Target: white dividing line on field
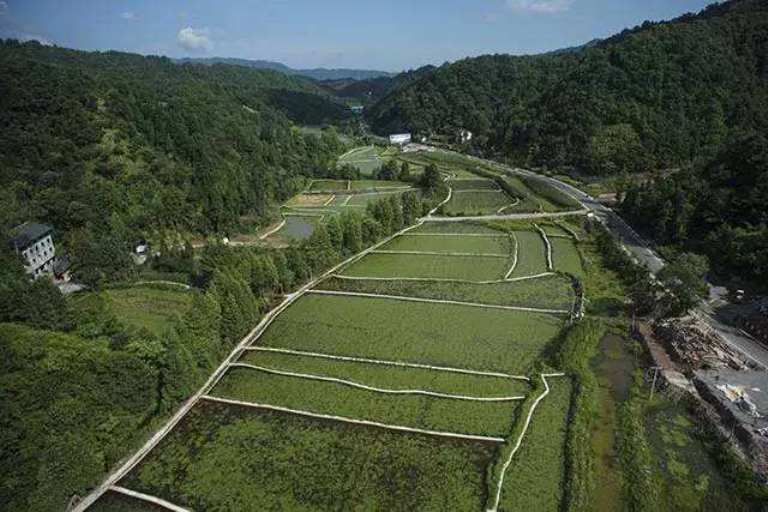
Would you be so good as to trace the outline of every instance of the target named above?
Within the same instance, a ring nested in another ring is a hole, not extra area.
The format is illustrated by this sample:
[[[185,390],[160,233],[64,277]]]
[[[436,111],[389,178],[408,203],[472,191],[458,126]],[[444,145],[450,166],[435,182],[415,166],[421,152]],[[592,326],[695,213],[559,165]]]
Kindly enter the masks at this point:
[[[369,281],[394,282],[398,281],[415,282],[453,283],[460,284],[488,285],[510,283],[553,276],[557,274],[550,272],[547,272],[539,274],[506,279],[488,280],[480,281],[466,280],[454,278],[433,278],[411,277],[381,277],[359,276],[350,276],[338,274],[334,274],[332,277],[344,280]]]
[[[351,191],[351,180],[347,180],[347,185],[346,189],[347,191]]]
[[[351,195],[348,195],[342,204],[342,206],[347,206],[351,199],[352,199],[353,195],[349,194]]]
[[[286,212],[282,214],[285,217],[323,217],[324,215],[323,213],[319,213],[311,212],[313,213],[295,212]]]
[[[511,267],[505,275],[503,280],[508,280],[516,268],[518,263],[519,243],[517,238],[514,232],[510,232],[509,234],[514,244],[513,261]]]
[[[431,219],[435,212],[437,212],[439,208],[446,204],[451,200],[453,193],[453,189],[448,184],[448,193],[446,198],[441,202],[436,205],[433,209],[429,211],[426,218],[421,221]]]
[[[332,196],[321,206],[325,207],[329,205],[335,200],[336,196],[335,194],[330,195]]]
[[[429,303],[473,307],[488,309],[497,309],[502,310],[552,314],[570,314],[570,310],[536,308],[516,306],[497,305],[438,299],[429,299],[406,296],[402,296],[356,292],[312,289],[306,292],[312,294],[372,298],[410,302]]]
[[[504,211],[508,209],[519,205],[520,203],[520,199],[519,197],[515,197],[515,201],[512,203],[506,206],[501,207],[496,213],[499,214],[503,214]]]
[[[553,265],[552,252],[552,246],[550,241],[545,231],[537,224],[533,223],[534,228],[538,231],[542,238],[544,242],[546,250],[547,270],[552,272],[554,269]]]
[[[504,464],[502,470],[498,483],[493,506],[487,509],[487,512],[496,512],[499,506],[504,479],[506,472],[521,444],[529,426],[534,413],[540,402],[549,394],[550,390],[548,383],[546,379],[554,377],[564,377],[565,373],[554,373],[550,374],[541,374],[540,376],[544,384],[545,388],[544,392],[537,397],[529,410],[522,430],[516,441],[516,443]]]
[[[370,149],[375,149],[373,145],[369,145],[371,146],[367,146],[354,148],[348,151],[342,155],[338,157],[338,160],[341,160],[357,152],[361,152]]]
[[[455,190],[456,195],[457,194],[464,193],[505,193],[500,189],[484,188],[486,189],[463,189]]]
[[[372,387],[358,382],[319,375],[298,373],[254,365],[246,363],[232,363],[229,367],[240,368],[245,368],[266,373],[277,375],[339,384],[363,390],[385,394],[402,395],[419,395],[437,398],[451,399],[480,402],[506,402],[523,400],[525,396],[479,397],[437,392],[418,389],[396,389]]]
[[[447,256],[452,257],[474,257],[497,258],[509,258],[509,254],[485,253],[472,253],[450,252],[420,251],[396,250],[377,250],[371,252],[374,254],[407,255]]]
[[[282,219],[280,223],[277,224],[277,226],[270,230],[259,236],[259,240],[263,240],[280,230],[286,223],[286,219]]]
[[[570,234],[576,242],[579,242],[580,240],[578,233],[565,223],[559,221],[555,221],[555,224]]]
[[[244,349],[248,351],[258,351],[317,358],[340,361],[408,368],[463,374],[477,376],[529,381],[530,380],[527,376],[519,375],[514,375],[498,372],[475,370],[452,367],[447,367],[397,361],[372,359],[352,356],[343,356],[273,347],[257,346],[249,346]]]
[[[478,435],[429,430],[397,425],[388,424],[366,420],[317,413],[283,407],[257,403],[221,398],[205,394],[202,398],[209,401],[232,405],[263,409],[308,417],[382,428],[392,430],[458,439],[487,442],[501,443],[505,442],[503,438]]]
[[[114,486],[110,486],[109,490],[143,501],[148,502],[166,509],[176,512],[191,512],[191,510],[179,506],[157,497],[128,489],[124,487],[112,485]]]

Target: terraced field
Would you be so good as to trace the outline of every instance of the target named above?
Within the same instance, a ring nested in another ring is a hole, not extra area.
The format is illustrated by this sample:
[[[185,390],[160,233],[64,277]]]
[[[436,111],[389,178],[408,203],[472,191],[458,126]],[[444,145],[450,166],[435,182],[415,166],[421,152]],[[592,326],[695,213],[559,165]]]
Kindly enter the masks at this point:
[[[557,374],[541,376],[548,354],[569,318],[574,297],[569,278],[556,274],[531,277],[548,269],[543,235],[521,228],[503,232],[480,224],[424,222],[363,254],[294,297],[230,358],[229,364],[182,420],[90,510],[104,511],[153,510],[148,500],[159,499],[190,510],[425,510],[560,510],[565,475],[563,456],[571,391],[569,378]],[[568,261],[559,243],[573,241],[554,237],[563,263]],[[126,489],[140,493],[138,498],[119,494]]]

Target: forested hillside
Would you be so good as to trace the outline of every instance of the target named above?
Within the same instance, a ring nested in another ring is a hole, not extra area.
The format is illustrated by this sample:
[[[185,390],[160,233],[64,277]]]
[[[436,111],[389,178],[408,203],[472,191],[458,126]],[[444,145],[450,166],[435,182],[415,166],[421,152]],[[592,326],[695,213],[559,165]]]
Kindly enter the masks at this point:
[[[30,219],[52,223],[60,234],[82,230],[88,236],[100,231],[121,231],[131,234],[164,229],[192,232],[227,232],[242,214],[264,216],[274,199],[283,199],[295,191],[300,175],[322,175],[343,148],[332,132],[319,137],[300,134],[286,116],[306,114],[296,103],[309,99],[312,103],[311,116],[314,121],[339,118],[339,106],[315,94],[321,90],[307,80],[272,71],[254,70],[236,66],[175,65],[170,59],[111,52],[90,53],[7,40],[0,47],[0,230]]]
[[[499,55],[471,58],[444,66],[386,97],[367,111],[374,130],[383,133],[408,130],[423,134],[451,134],[463,127],[475,132],[475,147],[526,165],[575,166],[592,175],[678,166],[701,157],[712,157],[725,141],[744,132],[768,129],[768,3],[763,0],[737,0],[723,4],[715,4],[696,16],[688,15],[667,23],[651,23],[570,52],[520,57]]]

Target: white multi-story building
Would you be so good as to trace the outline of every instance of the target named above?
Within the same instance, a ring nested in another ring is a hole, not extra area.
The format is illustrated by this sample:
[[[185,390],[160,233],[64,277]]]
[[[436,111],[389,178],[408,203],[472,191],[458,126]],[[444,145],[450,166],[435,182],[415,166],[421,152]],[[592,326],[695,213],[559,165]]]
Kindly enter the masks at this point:
[[[411,142],[411,133],[405,133],[403,134],[393,134],[389,136],[389,140],[391,144],[402,145],[407,144]]]
[[[53,243],[52,236],[53,228],[49,225],[27,222],[15,228],[12,232],[11,245],[14,250],[22,255],[25,261],[25,268],[26,272],[36,278],[44,274],[49,274],[53,271],[53,267],[55,255],[55,247]]]

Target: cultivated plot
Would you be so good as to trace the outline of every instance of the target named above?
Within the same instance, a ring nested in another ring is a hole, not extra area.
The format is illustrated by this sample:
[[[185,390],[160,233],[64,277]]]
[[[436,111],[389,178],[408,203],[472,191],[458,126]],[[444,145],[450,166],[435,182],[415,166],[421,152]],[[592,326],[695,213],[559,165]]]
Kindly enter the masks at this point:
[[[381,247],[379,250],[413,252],[426,252],[472,254],[501,255],[511,255],[513,250],[511,239],[508,235],[499,232],[499,236],[477,237],[471,237],[456,235],[432,236],[412,236],[406,235],[398,237],[389,243]]]
[[[351,165],[359,170],[363,176],[371,176],[383,165],[383,160],[379,157],[377,149],[373,146],[357,148],[339,158],[338,165]]]
[[[481,262],[476,256],[391,254],[371,253],[343,270],[341,274],[345,276],[358,277],[391,278],[451,279],[477,281],[501,280],[511,266],[511,259],[507,257],[484,257]]]
[[[345,377],[337,381],[314,379],[295,376],[298,372],[274,371],[265,371],[263,366],[232,368],[211,393],[215,396],[254,403],[285,407],[298,410],[426,430],[499,437],[505,435],[510,428],[510,420],[514,415],[519,399],[513,400],[514,396],[495,393],[485,398],[509,398],[504,401],[484,401],[401,393],[397,394],[368,389],[343,383],[355,382]],[[474,398],[484,398],[474,393]]]
[[[575,276],[582,278],[584,273],[580,256],[575,244],[570,238],[549,238],[551,246],[552,244],[553,258],[553,263],[556,270],[563,272],[569,273]]]
[[[498,184],[493,180],[481,178],[475,179],[467,179],[451,180],[450,183],[451,188],[455,191],[476,190],[498,190],[499,188]]]
[[[495,214],[502,208],[509,206],[515,203],[515,199],[511,197],[501,190],[464,190],[454,191],[450,201],[442,208],[445,215],[468,216]]]
[[[574,294],[570,280],[558,275],[553,275],[540,278],[513,282],[503,282],[483,284],[456,282],[394,280],[390,281],[358,279],[331,278],[319,284],[317,288],[353,292],[416,297],[443,300],[450,300],[500,305],[547,309],[568,310],[573,306]]]
[[[287,348],[338,355],[344,355],[513,373],[526,373],[563,326],[564,317],[559,315],[488,309],[468,306],[408,302],[389,299],[315,295],[311,294],[301,298],[276,319],[261,338],[260,345]]]
[[[311,183],[309,187],[309,191],[346,191],[349,185],[348,180],[314,179]]]
[[[560,510],[565,480],[565,444],[567,432],[568,411],[571,395],[571,382],[566,378],[548,379],[550,392],[539,405],[533,415],[530,425],[523,442],[507,471],[502,490],[499,511],[508,512],[527,512],[533,510],[545,512],[556,512]]]
[[[539,232],[518,230],[514,232],[514,236],[518,243],[517,263],[513,272],[510,277],[515,278],[537,275],[548,272],[546,256],[546,248],[543,240]]]
[[[497,236],[504,235],[503,231],[496,230],[481,224],[466,222],[426,222],[417,228],[408,232],[408,236],[419,234],[450,234],[454,233],[469,234],[492,235]]]
[[[165,499],[194,510],[278,510],[337,511],[342,503],[345,510],[481,510],[485,495],[484,471],[494,454],[494,443],[439,438],[427,435],[412,434],[249,408],[204,402],[189,413],[179,426],[120,484]]]

